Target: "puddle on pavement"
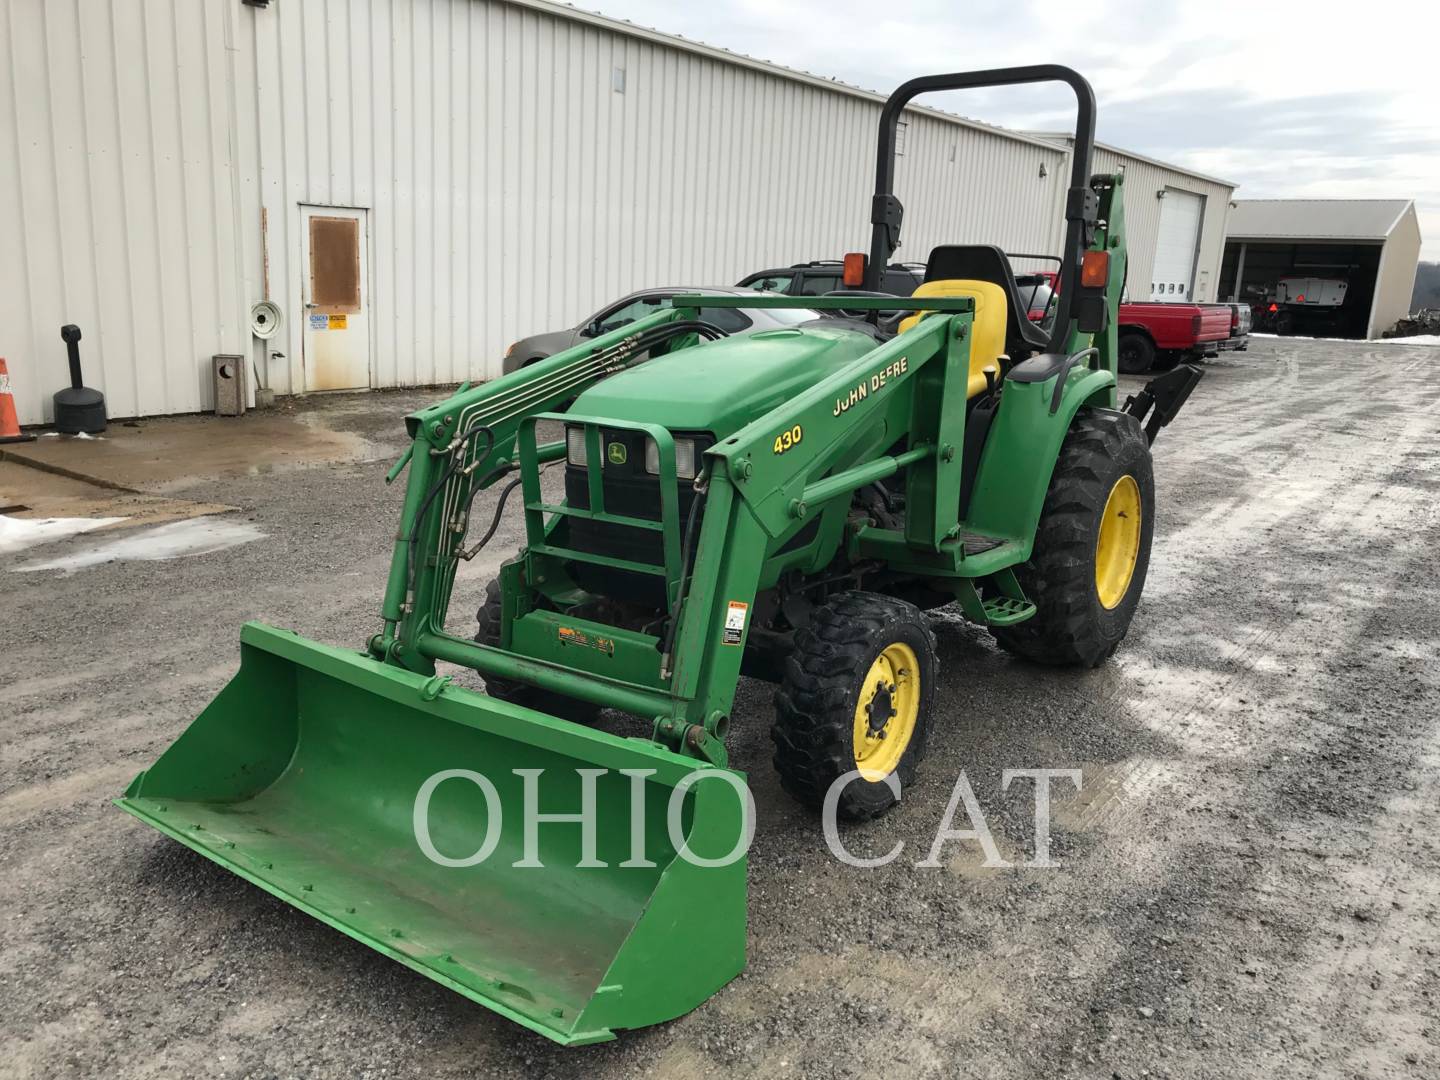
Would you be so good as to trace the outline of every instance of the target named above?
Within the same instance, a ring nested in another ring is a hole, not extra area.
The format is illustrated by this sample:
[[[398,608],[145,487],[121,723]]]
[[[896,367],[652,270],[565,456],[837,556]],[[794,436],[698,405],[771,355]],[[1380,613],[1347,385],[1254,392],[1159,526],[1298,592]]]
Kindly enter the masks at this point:
[[[161,561],[213,553],[264,538],[265,534],[250,524],[211,517],[203,517],[169,523],[130,534],[54,558],[12,568],[17,572],[54,571],[71,573],[116,561]]]
[[[206,477],[271,474],[320,465],[371,460],[377,449],[356,433],[327,429],[322,419],[298,418],[279,411],[251,413],[235,419],[206,416],[162,418],[111,425],[104,438],[87,440],[52,438],[7,448],[5,456],[34,467],[70,476],[97,479],[111,487],[164,495]]]
[[[127,528],[227,512],[236,508],[224,504],[192,501],[120,490],[57,474],[12,461],[0,461],[0,512],[29,524],[41,519],[103,519],[99,524],[72,531],[81,532],[124,523]],[[42,536],[36,543],[49,543],[60,535]],[[6,551],[4,544],[0,541],[0,554]]]

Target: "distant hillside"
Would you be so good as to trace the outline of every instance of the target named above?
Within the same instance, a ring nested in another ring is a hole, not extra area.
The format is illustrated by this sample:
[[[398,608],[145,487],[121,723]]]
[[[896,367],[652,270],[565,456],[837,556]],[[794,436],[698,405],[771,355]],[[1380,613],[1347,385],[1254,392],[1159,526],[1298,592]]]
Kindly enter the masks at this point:
[[[1440,262],[1419,262],[1410,311],[1414,312],[1426,308],[1440,308]]]

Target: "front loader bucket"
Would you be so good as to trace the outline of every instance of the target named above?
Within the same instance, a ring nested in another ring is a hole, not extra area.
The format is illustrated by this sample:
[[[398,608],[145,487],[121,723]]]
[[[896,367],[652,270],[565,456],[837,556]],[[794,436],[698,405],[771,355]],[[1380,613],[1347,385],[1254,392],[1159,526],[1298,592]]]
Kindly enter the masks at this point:
[[[243,627],[240,672],[172,747],[134,781],[117,805],[156,828],[327,924],[503,1015],[564,1044],[611,1039],[615,1030],[667,1021],[696,1007],[742,969],[745,943],[745,858],[720,866],[700,866],[744,845],[745,809],[736,791],[707,768],[644,740],[619,738],[455,687],[349,652],[255,623]],[[593,770],[594,859],[582,860],[584,826],[543,818],[582,811],[586,782],[576,769]],[[528,808],[533,854],[541,866],[525,865]],[[428,814],[417,813],[417,797],[431,780]],[[674,794],[674,840],[665,819]],[[640,780],[618,770],[654,770]],[[492,799],[473,773],[494,784]],[[441,865],[431,855],[473,865]],[[472,860],[493,839],[488,858]],[[450,769],[472,773],[433,779]]]

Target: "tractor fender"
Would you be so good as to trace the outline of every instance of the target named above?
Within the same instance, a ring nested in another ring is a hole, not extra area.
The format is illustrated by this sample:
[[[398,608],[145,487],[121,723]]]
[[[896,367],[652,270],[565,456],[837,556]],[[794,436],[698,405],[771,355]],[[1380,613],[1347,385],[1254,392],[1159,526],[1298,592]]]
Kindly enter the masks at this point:
[[[1049,483],[1064,439],[1078,411],[1085,406],[1114,408],[1116,379],[1112,371],[1077,367],[1040,381],[1020,381],[1007,377],[1000,404],[983,448],[965,525],[985,534],[1005,537],[1021,546],[1022,559],[1028,559]],[[1066,377],[1066,383],[1056,403],[1056,378]]]

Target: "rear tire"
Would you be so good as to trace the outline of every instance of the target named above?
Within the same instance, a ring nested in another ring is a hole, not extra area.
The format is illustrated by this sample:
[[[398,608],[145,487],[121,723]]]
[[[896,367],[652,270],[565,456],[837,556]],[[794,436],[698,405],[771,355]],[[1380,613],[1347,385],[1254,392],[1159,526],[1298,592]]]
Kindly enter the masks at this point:
[[[1028,621],[991,631],[1002,649],[1043,664],[1095,667],[1112,655],[1127,632],[1144,586],[1154,528],[1154,487],[1150,449],[1138,421],[1124,412],[1087,408],[1080,411],[1064,441],[1050,483],[1030,559],[1016,570],[1017,579],[1038,610]]]
[[[592,725],[598,720],[601,708],[593,704],[512,681],[484,676],[486,693],[496,699],[520,705],[586,726]],[[485,601],[477,612],[478,629],[474,639],[479,644],[500,647],[502,619],[500,583],[497,579],[487,583]]]
[[[1142,374],[1150,370],[1156,360],[1156,348],[1153,341],[1144,333],[1130,331],[1120,333],[1118,344],[1117,368],[1120,372],[1128,374]]]
[[[860,768],[864,774],[847,785],[838,800],[838,815],[851,820],[868,820],[885,813],[899,802],[884,778],[895,774],[902,791],[912,783],[928,739],[936,664],[933,634],[918,607],[892,597],[859,591],[840,594],[814,609],[809,625],[798,632],[775,698],[774,765],[784,789],[803,804],[820,810],[831,785],[844,774]]]

